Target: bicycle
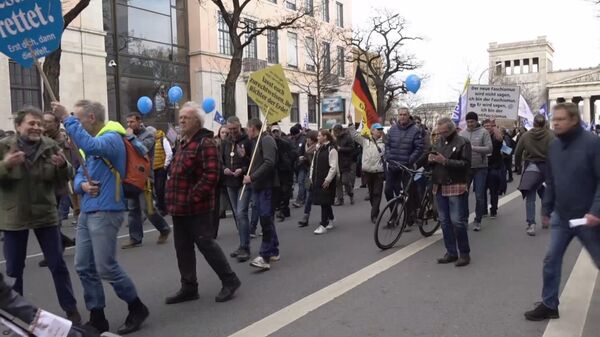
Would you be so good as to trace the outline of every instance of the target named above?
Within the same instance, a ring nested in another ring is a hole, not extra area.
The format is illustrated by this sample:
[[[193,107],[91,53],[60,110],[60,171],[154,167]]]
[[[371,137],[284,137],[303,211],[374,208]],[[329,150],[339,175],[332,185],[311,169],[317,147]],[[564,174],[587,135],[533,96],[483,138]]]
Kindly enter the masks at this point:
[[[422,172],[417,170],[413,170],[397,162],[388,160],[388,166],[394,166],[409,174],[410,178],[400,193],[388,202],[378,217],[375,228],[374,237],[376,245],[383,250],[393,247],[400,238],[410,220],[405,208],[410,197],[409,192],[417,174],[421,174],[426,178],[431,178],[431,172]],[[420,232],[423,236],[428,237],[435,233],[440,226],[437,215],[432,189],[432,184],[428,184],[421,200],[412,220],[418,222],[418,227]],[[384,238],[390,238],[389,242]]]

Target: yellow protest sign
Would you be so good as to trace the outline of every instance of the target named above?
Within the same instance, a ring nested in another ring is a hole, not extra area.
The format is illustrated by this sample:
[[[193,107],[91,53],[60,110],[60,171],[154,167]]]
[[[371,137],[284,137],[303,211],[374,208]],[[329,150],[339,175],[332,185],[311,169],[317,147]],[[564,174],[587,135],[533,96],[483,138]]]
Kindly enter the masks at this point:
[[[249,77],[247,85],[248,96],[259,106],[263,114],[268,114],[267,121],[270,124],[277,122],[289,116],[293,103],[293,98],[286,78],[282,66],[278,64],[253,73]]]

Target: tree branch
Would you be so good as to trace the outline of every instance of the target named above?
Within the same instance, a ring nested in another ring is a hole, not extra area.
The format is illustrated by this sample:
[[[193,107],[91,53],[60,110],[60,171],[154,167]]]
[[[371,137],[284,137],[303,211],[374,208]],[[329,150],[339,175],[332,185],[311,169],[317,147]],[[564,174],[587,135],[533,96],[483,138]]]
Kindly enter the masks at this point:
[[[65,30],[74,19],[89,5],[90,1],[91,0],[80,0],[76,5],[63,16],[64,23],[63,30]]]

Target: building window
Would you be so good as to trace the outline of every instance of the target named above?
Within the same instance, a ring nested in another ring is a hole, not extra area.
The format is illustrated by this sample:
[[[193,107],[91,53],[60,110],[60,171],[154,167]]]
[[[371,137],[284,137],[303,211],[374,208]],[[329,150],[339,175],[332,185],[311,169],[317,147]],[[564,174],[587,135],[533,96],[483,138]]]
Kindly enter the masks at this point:
[[[502,68],[502,61],[496,61],[495,71],[495,75],[497,76],[501,76],[502,74],[503,69]]]
[[[226,55],[232,55],[232,45],[231,40],[229,34],[229,27],[226,23],[223,17],[221,12],[219,10],[218,15],[218,31],[219,35],[218,39],[219,43],[219,53]]]
[[[534,73],[538,73],[539,71],[539,58],[535,57],[537,58],[533,58],[532,63],[533,67],[532,68],[532,72]]]
[[[339,2],[336,2],[336,10],[337,14],[336,21],[337,26],[342,27],[344,26],[343,13],[343,4]]]
[[[127,114],[137,110],[137,101],[140,96],[149,96],[154,102],[153,113],[145,117],[145,122],[162,129],[166,129],[169,123],[176,122],[179,105],[168,101],[167,92],[174,85],[179,85],[183,89],[184,95],[182,102],[190,100],[189,77],[188,23],[187,0],[130,0],[124,1],[102,0],[103,22],[103,30],[107,33],[104,39],[108,62],[112,60],[118,62],[118,67],[106,67],[106,83],[108,103],[107,109],[109,119],[122,122]]]
[[[323,70],[325,74],[330,74],[331,72],[331,61],[330,48],[330,44],[325,42],[323,42],[323,61],[322,59],[323,66]]]
[[[511,61],[505,61],[505,75],[512,75],[512,72]]]
[[[339,77],[344,78],[345,76],[345,61],[344,48],[339,46],[337,48],[337,74]]]
[[[515,74],[521,74],[521,71],[520,60],[514,60],[513,63],[514,67],[513,72]]]
[[[226,92],[225,84],[221,84],[221,114],[224,116],[228,115],[225,112],[225,90]]]
[[[258,105],[249,97],[247,97],[248,104],[247,105],[248,116],[248,120],[253,119],[253,118],[260,119],[260,113]]]
[[[330,21],[329,6],[329,0],[323,0],[322,3],[322,17],[323,21],[328,22]]]
[[[309,123],[317,123],[316,119],[317,105],[317,101],[316,96],[312,95],[308,95],[308,117]]]
[[[531,72],[530,67],[530,60],[528,59],[524,59],[523,62],[523,73],[526,74]]]
[[[295,33],[288,33],[288,61],[287,59],[288,66],[296,68],[298,67],[298,47],[297,34]]]
[[[244,54],[246,58],[255,59],[257,59],[257,37],[254,37],[251,43],[246,46],[244,50]],[[252,33],[256,30],[256,21],[248,20],[247,19],[245,23],[246,25],[246,36],[245,34],[246,41]]]
[[[42,109],[42,97],[40,77],[36,67],[26,68],[12,61],[9,61],[9,66],[10,88],[12,110],[17,111],[26,105],[30,105]]]
[[[267,33],[267,38],[268,58],[268,62],[272,64],[276,64],[279,63],[278,54],[278,34],[277,30],[268,30]]]
[[[293,10],[296,10],[296,0],[285,0],[285,4],[286,8]]]
[[[313,72],[316,70],[315,65],[315,42],[313,38],[309,37],[308,37],[306,38],[305,39],[305,45],[307,54],[306,63],[306,70],[309,71]]]
[[[305,0],[305,11],[307,15],[314,16],[314,4],[313,0]]]
[[[295,93],[292,93],[293,101],[292,107],[290,115],[290,121],[294,123],[298,123],[299,121],[299,94]]]

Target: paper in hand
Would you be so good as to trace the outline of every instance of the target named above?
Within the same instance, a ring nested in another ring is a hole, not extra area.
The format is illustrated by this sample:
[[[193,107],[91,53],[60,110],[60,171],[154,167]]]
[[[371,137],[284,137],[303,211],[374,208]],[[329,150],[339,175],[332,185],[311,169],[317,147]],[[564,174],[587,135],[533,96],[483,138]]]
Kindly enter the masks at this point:
[[[587,219],[585,218],[581,218],[577,219],[571,219],[569,222],[570,229],[571,228],[573,228],[585,225],[587,225]]]

